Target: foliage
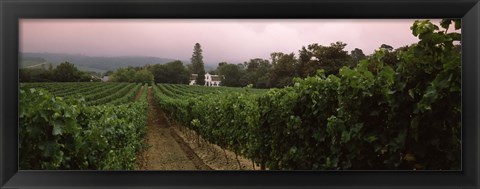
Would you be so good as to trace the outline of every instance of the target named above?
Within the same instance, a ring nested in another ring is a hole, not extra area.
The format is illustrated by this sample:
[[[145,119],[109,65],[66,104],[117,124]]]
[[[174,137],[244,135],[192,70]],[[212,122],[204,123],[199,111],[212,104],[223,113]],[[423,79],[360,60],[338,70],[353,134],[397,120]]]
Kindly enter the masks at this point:
[[[20,68],[19,71],[19,81],[22,82],[44,82],[53,81],[53,75],[52,70],[50,70],[39,68]]]
[[[281,53],[276,52],[271,54],[272,64],[272,66],[268,73],[269,80],[267,85],[270,87],[276,87],[280,88],[282,87],[291,85],[293,77],[295,76],[293,70],[295,70],[295,64],[297,61],[294,53],[287,54]]]
[[[205,72],[203,59],[201,45],[198,43],[197,42],[194,46],[194,51],[191,58],[192,70],[194,74],[197,74],[197,77],[195,83],[198,85],[204,85],[205,83]]]
[[[133,77],[132,82],[139,83],[153,83],[154,81],[154,77],[152,73],[148,70],[147,69],[143,69],[138,71],[137,71]]]
[[[68,62],[64,62],[60,64],[55,68],[53,68],[52,64],[48,64],[48,68],[45,68],[43,64],[39,69],[38,67],[32,68],[19,68],[19,78],[20,82],[93,82],[100,81],[97,73],[91,72],[84,72],[80,71],[76,68],[74,64]]]
[[[133,76],[135,75],[136,71],[133,67],[128,67],[130,68],[120,68],[116,70],[110,75],[109,80],[113,82],[133,82]]]
[[[384,49],[388,51],[392,51],[394,49],[391,45],[385,44],[383,44],[379,47],[382,49]]]
[[[130,170],[134,168],[136,159],[136,154],[141,148],[143,137],[146,131],[147,112],[147,104],[146,100],[118,105],[87,106],[86,102],[81,98],[70,96],[65,98],[56,96],[45,90],[27,87],[23,86],[20,91],[19,106],[19,137],[20,169],[79,169],[102,170]]]
[[[20,67],[31,65],[28,63],[39,64],[46,62],[54,64],[52,65],[57,65],[65,61],[73,63],[80,69],[85,69],[82,71],[94,71],[100,73],[112,70],[112,71],[122,67],[124,68],[129,66],[138,67],[143,67],[149,64],[163,64],[174,60],[171,59],[163,58],[147,56],[103,56],[99,57],[77,54],[55,53],[42,53],[20,52]]]
[[[256,58],[244,63],[246,70],[242,80],[247,84],[251,84],[253,87],[258,88],[267,88],[268,86],[268,81],[269,79],[267,74],[264,73],[268,73],[272,66],[268,60]]]
[[[267,92],[257,93],[248,88],[240,90],[214,93],[204,92],[190,97],[189,89],[172,91],[162,85],[154,87],[156,100],[171,118],[194,130],[210,142],[243,155],[270,169],[277,170],[344,169],[395,169],[410,170],[414,169],[443,170],[459,169],[461,164],[461,57],[453,42],[460,41],[460,34],[441,31],[438,27],[427,20],[414,22],[411,32],[421,40],[417,43],[398,52],[398,65],[393,68],[384,61],[388,49],[382,48],[353,68],[340,67],[337,74],[328,74],[323,69],[317,70],[315,75],[302,79],[294,79],[294,86],[280,89],[271,89]],[[344,55],[341,44],[337,44],[337,52]],[[447,30],[448,22],[442,22],[442,27]],[[455,23],[460,21],[450,20]]]
[[[219,64],[218,70],[218,74],[222,76],[221,83],[219,83],[223,86],[234,87],[239,87],[243,86],[242,80],[241,80],[244,74],[244,71],[242,67],[238,65],[225,63],[226,64]]]
[[[448,170],[461,169],[461,53],[458,46],[462,35],[455,32],[447,32],[450,25],[454,24],[456,30],[461,28],[460,20],[446,19],[441,22],[441,28],[426,20],[417,20],[411,28],[413,35],[419,38],[419,42],[410,46],[395,50],[385,45],[353,66],[351,56],[344,50],[345,44],[336,43],[326,47],[314,44],[302,49],[298,61],[293,54],[273,53],[272,66],[267,73],[269,82],[274,86],[288,86],[280,89],[260,90],[251,88],[255,79],[249,78],[266,62],[256,60],[243,65],[220,63],[218,71],[232,84],[240,86],[249,84],[246,88],[211,87],[164,84],[152,85],[156,101],[170,118],[195,131],[208,141],[248,157],[265,168],[276,170],[335,170],[340,169],[371,170],[388,169],[413,170],[417,169],[434,170]],[[21,167],[57,169],[78,166],[85,169],[110,169],[131,168],[146,118],[146,100],[117,107],[105,105],[90,107],[81,99],[56,97],[43,90],[30,89],[20,91],[20,145]],[[119,92],[98,101],[107,101],[137,91],[133,84],[110,86],[105,90]],[[66,92],[53,86],[45,86],[50,90],[60,93]],[[297,74],[305,74],[310,77],[292,78]],[[97,97],[88,94],[85,99]]]
[[[155,83],[162,83],[181,84],[185,84],[189,83],[190,72],[188,70],[183,64],[181,61],[174,61],[164,64],[157,64],[150,67],[149,69],[152,73],[153,74]]]
[[[362,60],[366,58],[366,56],[361,49],[357,48],[353,49],[355,50],[352,50],[350,55],[352,58],[355,64],[357,64]]]
[[[318,69],[323,69],[327,75],[334,74],[338,74],[339,69],[345,66],[351,66],[352,62],[351,58],[348,54],[348,52],[344,50],[346,44],[341,42],[337,42],[335,43],[331,43],[330,46],[325,46],[319,45],[315,43],[310,45],[306,48],[303,47],[300,53],[300,59],[299,66],[297,69],[301,75],[297,75],[300,77],[314,76]]]
[[[120,68],[114,71],[110,76],[110,81],[115,82],[123,82],[142,83],[153,83],[154,81],[154,76],[149,70],[145,68],[133,67],[130,67],[126,68]]]

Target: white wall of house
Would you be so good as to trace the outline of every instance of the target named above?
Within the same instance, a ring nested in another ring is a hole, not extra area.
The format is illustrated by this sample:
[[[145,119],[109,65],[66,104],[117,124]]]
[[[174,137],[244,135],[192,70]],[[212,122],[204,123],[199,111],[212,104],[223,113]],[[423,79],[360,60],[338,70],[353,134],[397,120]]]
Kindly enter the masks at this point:
[[[110,81],[109,80],[109,76],[104,76],[100,79],[104,82]]]
[[[220,81],[208,81],[210,82],[205,82],[205,85],[208,86],[218,87],[220,85]]]
[[[208,73],[206,73],[205,76],[205,86],[211,86],[216,87],[220,86],[220,81],[213,81],[212,76],[217,77],[219,76],[215,75],[212,75]],[[195,80],[190,80],[189,86],[190,85],[195,85]]]

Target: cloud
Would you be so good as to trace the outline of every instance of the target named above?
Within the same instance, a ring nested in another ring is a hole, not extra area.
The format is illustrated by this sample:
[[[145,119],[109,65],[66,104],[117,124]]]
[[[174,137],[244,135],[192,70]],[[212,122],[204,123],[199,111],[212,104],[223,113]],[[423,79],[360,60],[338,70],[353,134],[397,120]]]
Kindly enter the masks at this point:
[[[193,20],[169,19],[118,19],[112,20],[102,19],[23,19],[20,22],[20,44],[22,52],[49,52],[83,54],[95,56],[152,56],[184,60],[189,60],[193,51],[194,44],[198,42],[202,45],[203,53],[205,62],[215,64],[221,61],[236,63],[247,61],[253,58],[268,58],[271,52],[297,53],[301,47],[314,43],[325,45],[339,41],[347,43],[346,51],[361,48],[366,54],[371,53],[383,43],[391,45],[395,48],[413,43],[418,40],[411,34],[410,27],[415,20],[384,19],[380,20],[358,20],[310,19],[298,20],[294,19],[260,20],[256,19],[214,20],[197,19]]]

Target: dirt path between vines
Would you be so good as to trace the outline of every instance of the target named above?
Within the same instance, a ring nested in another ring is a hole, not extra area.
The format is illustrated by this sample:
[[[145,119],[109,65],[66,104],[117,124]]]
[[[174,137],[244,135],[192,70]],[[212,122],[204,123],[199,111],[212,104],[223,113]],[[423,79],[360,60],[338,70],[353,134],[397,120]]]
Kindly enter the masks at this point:
[[[144,88],[144,86],[141,86],[141,87],[138,91],[134,98],[134,101],[138,101],[138,100],[143,92]]]
[[[148,146],[144,151],[139,154],[138,159],[138,166],[140,170],[211,170],[211,168],[205,164],[181,138],[174,131],[173,133],[163,112],[154,101],[152,89],[150,86],[147,92],[147,97],[149,105],[148,110],[148,128],[146,136],[146,143]]]

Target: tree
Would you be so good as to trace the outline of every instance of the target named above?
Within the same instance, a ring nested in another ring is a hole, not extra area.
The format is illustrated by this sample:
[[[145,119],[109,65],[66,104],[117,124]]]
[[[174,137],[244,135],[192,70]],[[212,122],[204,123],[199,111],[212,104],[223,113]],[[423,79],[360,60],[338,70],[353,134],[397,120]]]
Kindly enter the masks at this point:
[[[145,67],[144,68],[140,67],[128,67],[126,68],[120,68],[114,71],[110,76],[110,81],[115,82],[125,82],[144,83],[153,83],[154,81],[154,76],[150,70]],[[152,66],[148,68],[152,69]]]
[[[295,65],[297,61],[294,53],[286,54],[278,52],[276,52],[271,54],[272,64],[272,68],[270,69],[268,87],[283,87],[292,84],[292,80],[295,75]]]
[[[308,63],[312,58],[313,57],[313,53],[305,48],[305,46],[304,45],[300,51],[299,49],[299,54],[298,63],[296,64],[295,73],[296,71],[296,76],[304,78],[305,77],[306,77],[305,68]]]
[[[177,61],[170,62],[165,64],[165,66],[167,73],[170,77],[170,83],[175,84],[188,84],[190,76],[190,73],[186,67],[185,67],[181,61],[177,60]]]
[[[102,80],[99,78],[99,74],[95,72],[79,72],[79,76],[76,81],[79,82],[98,82]]]
[[[218,68],[218,72],[222,77],[221,85],[223,86],[236,87],[241,87],[242,85],[241,79],[243,76],[243,71],[241,66],[235,64],[221,63],[220,63]]]
[[[193,73],[198,75],[196,79],[196,84],[199,85],[204,85],[205,83],[205,72],[203,60],[201,45],[198,43],[196,43],[194,47],[194,50],[191,58],[191,62],[193,71]]]
[[[175,61],[164,64],[156,64],[148,68],[153,75],[154,77],[154,81],[157,83],[161,83],[182,84],[187,84],[189,81],[190,71],[185,67],[181,61],[177,60]]]
[[[119,68],[111,74],[110,79],[113,82],[132,82],[132,78],[133,78],[135,74],[135,70],[134,70],[130,68]]]
[[[53,75],[53,71],[46,70],[41,68],[20,68],[19,71],[19,78],[20,82],[49,82],[54,81]]]
[[[380,47],[381,49],[385,49],[390,52],[391,51],[394,49],[392,46],[386,44],[382,44]]]
[[[146,83],[150,84],[153,83],[154,79],[154,77],[152,73],[146,69],[142,69],[142,70],[136,72],[133,78],[133,82],[140,83]]]
[[[77,81],[80,77],[80,73],[76,67],[75,66],[75,65],[68,62],[64,62],[57,66],[53,71],[54,80],[60,82],[72,82]]]
[[[54,69],[51,63],[45,66],[30,68],[19,68],[19,80],[22,82],[94,82],[99,81],[100,74],[90,71],[81,71],[76,68],[74,64],[67,62],[63,62]]]
[[[108,71],[103,74],[104,76],[108,76],[112,74],[114,72],[110,70]]]
[[[355,49],[351,51],[351,55],[350,55],[352,58],[355,64],[357,64],[362,60],[366,58],[366,56],[361,49],[357,48],[355,48]]]
[[[387,65],[391,66],[392,68],[396,69],[400,63],[399,54],[403,51],[407,51],[409,48],[408,44],[407,46],[400,47],[397,49],[393,49],[390,45],[386,45],[384,44],[380,47],[379,51],[382,51],[383,55],[381,58],[382,62]]]
[[[339,68],[346,66],[352,66],[352,59],[344,49],[347,44],[341,42],[331,43],[331,46],[325,46],[319,45],[315,43],[310,45],[308,45],[307,49],[301,49],[306,51],[300,54],[301,58],[303,70],[303,76],[312,76],[316,74],[318,69],[323,69],[326,75],[334,74],[338,74]]]
[[[229,63],[225,62],[220,62],[218,65],[218,67],[220,67],[224,65],[227,65]]]
[[[53,65],[52,64],[48,64],[48,70],[49,72],[53,72]]]
[[[254,88],[266,88],[268,83],[268,76],[264,73],[268,73],[270,68],[271,68],[271,65],[268,60],[257,58],[244,63],[246,70],[245,68],[245,73],[243,76],[242,82],[246,85],[248,84],[252,84]]]

